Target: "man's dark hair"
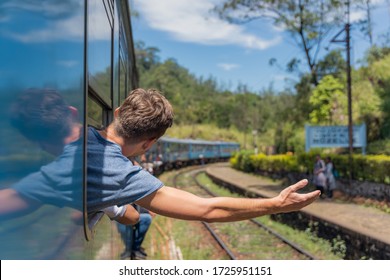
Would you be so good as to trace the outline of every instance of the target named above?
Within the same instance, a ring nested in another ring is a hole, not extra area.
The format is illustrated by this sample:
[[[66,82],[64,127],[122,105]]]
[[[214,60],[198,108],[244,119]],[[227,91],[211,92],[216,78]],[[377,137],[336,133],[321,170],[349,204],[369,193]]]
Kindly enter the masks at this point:
[[[115,129],[117,134],[123,137],[127,140],[142,140],[161,137],[165,132],[173,123],[173,110],[171,105],[167,99],[157,90],[153,89],[144,90],[144,89],[139,88],[132,91],[120,107],[118,115],[115,121]]]

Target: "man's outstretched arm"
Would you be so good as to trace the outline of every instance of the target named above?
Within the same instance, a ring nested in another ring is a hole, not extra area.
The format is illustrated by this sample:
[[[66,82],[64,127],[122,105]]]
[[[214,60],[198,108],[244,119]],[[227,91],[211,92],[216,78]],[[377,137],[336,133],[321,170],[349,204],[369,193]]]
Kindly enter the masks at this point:
[[[307,185],[308,181],[305,179],[282,190],[277,197],[269,198],[237,198],[225,197],[205,198],[199,197],[190,193],[174,188],[164,186],[155,192],[137,201],[136,204],[148,209],[158,214],[174,218],[189,220],[197,220],[209,222],[227,222],[244,220],[260,216],[278,213],[290,212],[299,210],[313,202],[319,197],[321,191],[314,191],[309,193],[303,194],[298,193],[297,191]]]

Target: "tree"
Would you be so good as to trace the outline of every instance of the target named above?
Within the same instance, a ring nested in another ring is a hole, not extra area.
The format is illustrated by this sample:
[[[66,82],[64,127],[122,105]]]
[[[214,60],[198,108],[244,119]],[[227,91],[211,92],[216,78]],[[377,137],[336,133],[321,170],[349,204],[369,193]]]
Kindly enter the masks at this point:
[[[365,123],[367,127],[367,141],[369,142],[374,141],[380,139],[381,128],[383,125],[383,114],[381,106],[382,105],[382,101],[379,95],[375,90],[373,84],[367,79],[368,73],[362,69],[354,73],[353,96],[353,122],[357,124]]]
[[[321,79],[325,76],[330,75],[334,76],[336,78],[341,79],[345,79],[346,67],[346,62],[342,54],[342,52],[345,50],[339,49],[335,50],[333,50],[326,54],[318,63],[318,78]]]
[[[346,97],[344,93],[344,87],[342,83],[337,79],[330,75],[323,77],[318,86],[313,90],[313,94],[311,95],[309,100],[314,109],[310,114],[310,122],[314,124],[325,124],[329,125],[334,124],[343,124],[346,120],[345,115],[345,111],[347,102]]]
[[[222,4],[215,7],[215,11],[217,11],[222,18],[235,23],[244,23],[261,18],[270,18],[276,26],[281,27],[289,33],[294,40],[296,45],[303,51],[309,71],[311,75],[311,81],[314,85],[318,85],[318,59],[323,41],[329,32],[340,24],[342,20],[343,14],[342,10],[343,6],[343,1],[333,0],[324,0],[320,1],[306,0],[265,0],[261,1],[253,0],[225,0]],[[293,58],[288,64],[288,69],[296,69],[300,60]]]
[[[390,136],[390,75],[390,55],[387,55],[382,59],[373,63],[370,67],[370,79],[375,87],[375,91],[378,93],[381,98],[381,104],[383,115],[383,123],[381,129],[381,136],[384,138],[389,138]]]
[[[160,62],[160,57],[156,54],[160,51],[158,48],[154,47],[145,47],[145,43],[141,41],[137,41],[135,45],[135,50],[137,66],[140,72],[141,73],[145,73],[144,72],[149,70]]]
[[[294,100],[294,108],[295,108],[292,112],[293,116],[292,119],[299,125],[303,125],[310,118],[310,114],[313,110],[312,105],[309,100],[312,93],[315,87],[311,82],[311,78],[310,74],[306,74],[301,76],[300,80],[295,85],[296,98]],[[341,81],[345,80],[346,63],[344,59],[341,54],[342,50],[332,50],[320,60],[318,62],[318,78],[321,79],[325,76],[331,75]]]
[[[379,47],[377,46],[372,46],[367,52],[365,60],[366,59],[368,63],[369,64],[373,64],[377,61],[379,61],[383,59],[390,54],[390,47],[388,46]]]
[[[291,112],[294,114],[294,118],[297,123],[302,125],[307,121],[312,110],[312,106],[309,101],[310,96],[315,86],[310,82],[311,78],[309,74],[307,74],[302,76],[299,82],[295,84],[296,97],[294,107],[297,108]]]

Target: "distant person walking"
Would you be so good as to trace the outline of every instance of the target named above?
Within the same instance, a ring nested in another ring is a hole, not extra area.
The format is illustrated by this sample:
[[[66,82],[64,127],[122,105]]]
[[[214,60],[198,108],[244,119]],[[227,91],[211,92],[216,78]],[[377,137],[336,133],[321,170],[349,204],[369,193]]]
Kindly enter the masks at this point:
[[[328,198],[332,198],[334,189],[336,189],[336,179],[334,175],[335,166],[334,165],[330,157],[327,157],[326,160],[326,169],[325,173],[327,181],[327,196]]]
[[[324,198],[324,192],[326,189],[326,183],[327,179],[325,175],[326,170],[326,166],[324,161],[322,160],[320,155],[318,153],[316,156],[316,160],[314,165],[313,172],[314,177],[313,179],[313,183],[316,187],[316,189],[321,191],[321,193],[320,198]]]

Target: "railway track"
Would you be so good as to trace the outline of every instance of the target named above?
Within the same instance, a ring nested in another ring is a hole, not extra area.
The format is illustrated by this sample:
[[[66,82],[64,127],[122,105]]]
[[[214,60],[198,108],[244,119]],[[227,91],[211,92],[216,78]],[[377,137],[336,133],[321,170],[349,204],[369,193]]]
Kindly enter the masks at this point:
[[[251,250],[261,249],[261,247],[253,246],[252,248],[240,249],[239,246],[233,245],[234,241],[229,241],[231,232],[237,231],[240,236],[240,232],[244,236],[248,232],[252,232],[248,235],[250,239],[259,239],[264,240],[264,238],[272,239],[271,243],[273,244],[274,248],[279,248],[276,250],[287,250],[285,251],[293,250],[295,253],[285,253],[297,259],[316,259],[316,257],[299,246],[287,238],[279,234],[279,233],[260,222],[254,219],[247,220],[237,223],[228,223],[231,224],[235,224],[228,227],[231,229],[225,229],[219,223],[211,224],[205,222],[201,222],[213,238],[230,259],[234,260],[254,256],[253,252]],[[179,177],[185,175],[189,176],[199,189],[196,194],[205,196],[206,194],[211,197],[219,196],[197,180],[197,175],[205,170],[200,166],[198,168],[193,168],[189,170],[181,171],[174,176],[173,180],[173,184],[175,187],[179,187],[178,180]],[[248,244],[252,242],[252,240],[246,240]],[[267,241],[263,243],[269,243]]]

